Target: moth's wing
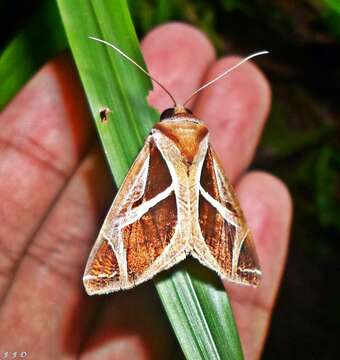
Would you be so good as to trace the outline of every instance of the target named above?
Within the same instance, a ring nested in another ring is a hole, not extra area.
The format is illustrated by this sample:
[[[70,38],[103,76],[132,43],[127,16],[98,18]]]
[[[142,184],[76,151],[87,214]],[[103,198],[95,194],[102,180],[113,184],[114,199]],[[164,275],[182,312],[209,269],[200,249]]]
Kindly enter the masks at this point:
[[[185,257],[185,253],[176,244],[179,238],[177,228],[177,211],[175,195],[173,190],[172,179],[168,168],[151,135],[131,168],[112,205],[89,257],[83,279],[86,290],[89,294],[107,293],[132,287],[151,278],[160,271],[171,266]]]
[[[221,167],[211,146],[209,146],[203,163],[200,180],[198,212],[199,220],[197,235],[194,240],[193,250],[192,254],[199,259],[199,261],[219,273],[221,277],[225,278],[232,281],[249,285],[257,286],[260,281],[261,273],[251,234],[246,223],[237,198],[228,180],[225,176]]]

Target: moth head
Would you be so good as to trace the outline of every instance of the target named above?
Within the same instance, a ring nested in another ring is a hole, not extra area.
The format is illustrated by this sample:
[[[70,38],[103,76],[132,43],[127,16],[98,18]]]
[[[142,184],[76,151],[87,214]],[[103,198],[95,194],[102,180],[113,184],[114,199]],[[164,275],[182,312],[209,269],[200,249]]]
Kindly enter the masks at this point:
[[[172,118],[179,116],[194,117],[192,111],[189,109],[181,105],[177,105],[175,106],[167,109],[162,112],[160,116],[160,121],[166,120]]]

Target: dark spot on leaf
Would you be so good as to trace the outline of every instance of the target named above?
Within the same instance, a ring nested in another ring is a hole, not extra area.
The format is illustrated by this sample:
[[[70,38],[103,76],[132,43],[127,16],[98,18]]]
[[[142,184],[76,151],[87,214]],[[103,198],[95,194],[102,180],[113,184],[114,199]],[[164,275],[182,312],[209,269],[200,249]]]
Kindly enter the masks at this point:
[[[99,113],[100,117],[102,123],[104,123],[108,121],[109,113],[110,115],[111,111],[109,108],[104,108],[102,109],[101,109]]]

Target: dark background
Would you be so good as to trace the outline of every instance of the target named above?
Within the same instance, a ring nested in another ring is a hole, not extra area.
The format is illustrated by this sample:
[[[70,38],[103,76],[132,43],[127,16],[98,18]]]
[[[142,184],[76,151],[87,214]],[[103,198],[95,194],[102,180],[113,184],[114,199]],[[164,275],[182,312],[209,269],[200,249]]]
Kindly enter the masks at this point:
[[[287,183],[294,200],[294,219],[290,249],[286,268],[264,353],[263,359],[340,359],[339,335],[340,331],[339,280],[340,268],[339,264],[340,194],[340,139],[339,122],[340,110],[340,0],[307,0],[298,2],[283,0],[223,0],[215,1],[185,0],[159,1],[143,0],[130,1],[130,7],[139,37],[158,24],[173,20],[185,21],[195,25],[206,33],[215,45],[220,55],[231,53],[248,54],[255,50],[270,49],[270,55],[256,60],[269,78],[273,91],[273,107],[253,167],[270,171]],[[4,48],[10,39],[28,23],[43,1],[24,1],[14,0],[0,3],[0,51]]]

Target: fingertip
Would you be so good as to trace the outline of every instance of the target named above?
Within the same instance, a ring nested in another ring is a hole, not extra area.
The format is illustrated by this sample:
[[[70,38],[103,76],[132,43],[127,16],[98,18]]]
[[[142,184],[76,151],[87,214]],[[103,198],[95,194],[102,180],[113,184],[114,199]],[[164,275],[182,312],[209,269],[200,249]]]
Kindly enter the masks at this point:
[[[241,179],[237,187],[240,203],[253,236],[263,275],[261,286],[261,292],[268,295],[266,302],[271,303],[276,293],[280,280],[283,269],[288,247],[291,223],[292,219],[292,198],[286,185],[278,178],[265,172],[259,171],[255,171],[247,174]]]
[[[271,90],[268,80],[258,66],[253,61],[248,61],[230,73],[224,78],[201,93],[198,106],[196,106],[198,112],[202,112],[206,114],[208,110],[213,111],[213,107],[205,108],[205,103],[209,101],[214,97],[220,109],[225,109],[229,114],[231,118],[238,116],[242,122],[243,118],[247,119],[250,115],[257,115],[256,119],[264,119],[269,112],[271,100]],[[242,60],[244,58],[233,55],[223,57],[215,62],[211,67],[206,75],[205,82],[213,79]],[[224,112],[224,119],[226,119],[225,114]],[[215,116],[216,110],[213,113]]]
[[[240,333],[246,358],[259,358],[262,350],[269,324],[272,310],[283,270],[287,251],[292,213],[292,202],[289,191],[284,183],[273,175],[260,171],[253,171],[243,176],[236,187],[239,199],[254,240],[257,253],[259,257],[262,274],[262,279],[259,288],[255,288],[226,284],[233,305],[233,309]]]
[[[264,171],[259,170],[255,170],[249,172],[243,176],[237,187],[237,189],[250,186],[254,189],[259,193],[263,193],[264,196],[276,193],[275,201],[285,205],[285,207],[290,210],[292,209],[292,200],[290,192],[287,186],[281,179],[276,176]],[[272,200],[274,198],[268,197]]]
[[[215,57],[215,52],[214,48],[206,35],[195,27],[189,24],[184,23],[180,22],[172,22],[160,25],[151,30],[143,39],[141,45],[143,50],[148,50],[148,46],[152,48],[157,45],[164,45],[185,46],[190,46],[192,40],[193,41],[200,46],[209,53],[212,59]],[[166,40],[172,40],[169,44]]]
[[[260,222],[258,225],[262,227],[268,227],[268,223],[278,223],[277,227],[282,228],[282,227],[286,228],[290,226],[293,209],[293,202],[287,185],[280,179],[273,175],[263,171],[251,171],[242,178],[237,187],[240,201],[243,205],[247,214],[247,216]],[[261,232],[265,231],[264,228]]]
[[[164,84],[175,97],[179,103],[184,101],[200,83],[202,78],[208,67],[215,60],[215,52],[213,47],[206,35],[194,27],[183,23],[175,22],[159,26],[152,30],[143,40],[141,45],[144,56],[150,72],[155,78]],[[170,99],[158,86],[154,86],[154,90],[149,97],[149,102],[159,110],[163,110],[172,105]]]
[[[257,145],[269,111],[271,102],[271,91],[268,81],[260,69],[253,62],[247,62],[225,77],[202,92],[199,97],[194,110],[195,115],[205,121],[209,126],[211,140],[218,153],[230,179],[234,180],[250,163]],[[243,58],[236,56],[227,56],[215,62],[206,75],[204,83],[208,82],[233,66]]]
[[[268,79],[260,68],[255,62],[256,60],[254,59],[243,64],[239,69],[239,77],[235,76],[234,83],[236,87],[239,83],[240,94],[247,97],[250,107],[248,108],[244,105],[245,111],[249,111],[249,115],[258,115],[254,118],[264,121],[268,116],[271,104],[271,88]],[[229,67],[234,65],[243,60],[243,58],[239,56],[230,56],[224,59],[229,63]],[[256,95],[257,99],[256,100],[250,97]],[[223,58],[222,63],[223,65]]]

